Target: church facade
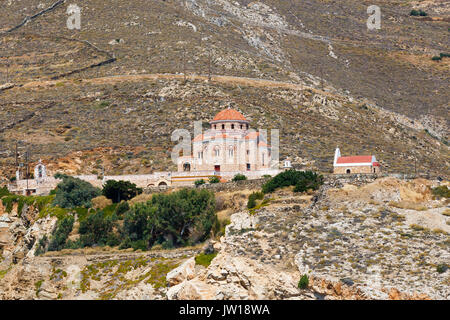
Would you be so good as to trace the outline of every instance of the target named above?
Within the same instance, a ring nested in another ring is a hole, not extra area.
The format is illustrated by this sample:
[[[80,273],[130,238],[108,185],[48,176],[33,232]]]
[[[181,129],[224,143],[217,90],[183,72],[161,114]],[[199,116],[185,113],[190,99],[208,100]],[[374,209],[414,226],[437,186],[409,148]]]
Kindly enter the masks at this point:
[[[218,113],[210,122],[210,129],[194,138],[192,145],[192,154],[184,156],[178,158],[178,172],[190,172],[213,171],[217,175],[231,175],[231,173],[261,173],[271,168],[272,157],[271,148],[268,144],[265,137],[261,133],[251,129],[248,120],[239,111],[228,108]]]
[[[340,149],[336,147],[333,165],[334,169],[334,174],[373,174],[380,173],[381,169],[380,163],[376,159],[375,155],[341,156]]]

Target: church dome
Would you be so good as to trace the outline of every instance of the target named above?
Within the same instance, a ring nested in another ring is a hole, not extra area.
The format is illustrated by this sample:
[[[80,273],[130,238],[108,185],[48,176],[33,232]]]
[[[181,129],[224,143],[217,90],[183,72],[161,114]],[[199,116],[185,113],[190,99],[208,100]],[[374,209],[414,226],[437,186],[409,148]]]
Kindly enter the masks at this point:
[[[239,111],[229,108],[219,112],[213,119],[211,122],[230,121],[241,121],[248,122],[248,121]]]

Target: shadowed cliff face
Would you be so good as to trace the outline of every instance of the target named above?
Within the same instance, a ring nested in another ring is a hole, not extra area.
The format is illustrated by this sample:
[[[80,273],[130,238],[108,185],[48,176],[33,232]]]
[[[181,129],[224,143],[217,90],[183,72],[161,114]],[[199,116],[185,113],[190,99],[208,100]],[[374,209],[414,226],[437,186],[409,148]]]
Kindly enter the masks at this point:
[[[69,30],[66,26],[68,3],[63,3],[12,32],[0,35],[0,81],[15,83],[15,87],[0,92],[0,151],[3,156],[0,164],[4,179],[12,177],[12,146],[17,139],[29,143],[35,161],[41,156],[63,169],[65,159],[80,150],[81,164],[70,164],[68,169],[85,173],[99,172],[97,160],[103,161],[115,174],[171,169],[168,152],[174,145],[170,140],[171,131],[178,128],[192,129],[193,120],[208,121],[213,115],[231,103],[251,119],[253,128],[281,129],[281,156],[297,157],[297,164],[313,163],[311,167],[329,172],[334,148],[338,145],[344,153],[376,154],[388,171],[412,173],[415,157],[421,173],[448,175],[448,84],[449,58],[432,62],[431,57],[448,51],[448,22],[437,19],[426,21],[408,15],[413,5],[402,2],[373,2],[382,9],[381,30],[367,30],[367,5],[358,1],[345,0],[338,3],[318,1],[212,1],[200,0],[178,1],[97,1],[79,5],[81,9],[81,30]],[[20,24],[25,18],[52,6],[56,1],[6,1],[0,16],[0,29],[4,31]],[[449,14],[448,5],[437,1],[419,1],[413,6],[423,8],[431,17],[444,18]],[[190,80],[184,85],[182,76],[140,77],[141,74],[177,73],[229,76],[205,83],[207,76]],[[254,82],[232,77],[245,77],[283,81],[285,86]],[[93,148],[112,148],[116,151],[89,156]],[[97,67],[114,55],[118,60]],[[297,83],[301,89],[292,89],[287,83]],[[379,108],[391,111],[396,114],[385,114]]]

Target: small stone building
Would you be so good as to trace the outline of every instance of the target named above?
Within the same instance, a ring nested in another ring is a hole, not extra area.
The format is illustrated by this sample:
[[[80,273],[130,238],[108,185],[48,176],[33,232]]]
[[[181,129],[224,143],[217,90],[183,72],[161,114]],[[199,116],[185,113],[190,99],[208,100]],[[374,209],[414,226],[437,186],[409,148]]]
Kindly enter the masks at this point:
[[[367,156],[348,156],[342,157],[339,148],[336,148],[335,153],[333,167],[334,165],[334,174],[372,174],[380,172],[380,165],[377,161],[375,156],[371,155]]]

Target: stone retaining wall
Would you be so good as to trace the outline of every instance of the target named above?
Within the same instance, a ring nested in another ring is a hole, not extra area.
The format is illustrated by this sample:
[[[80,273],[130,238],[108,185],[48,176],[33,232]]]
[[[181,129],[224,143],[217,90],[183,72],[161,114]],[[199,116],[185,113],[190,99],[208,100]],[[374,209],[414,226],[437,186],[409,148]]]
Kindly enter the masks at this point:
[[[245,180],[233,182],[233,181],[222,183],[214,183],[212,184],[208,183],[201,185],[197,187],[193,186],[184,186],[181,188],[196,189],[206,189],[215,192],[228,192],[249,189],[260,189],[264,183],[271,178],[262,178],[258,179]],[[148,194],[152,193],[165,192],[168,188],[160,188],[156,187],[154,188],[148,188],[144,189],[144,193]]]

